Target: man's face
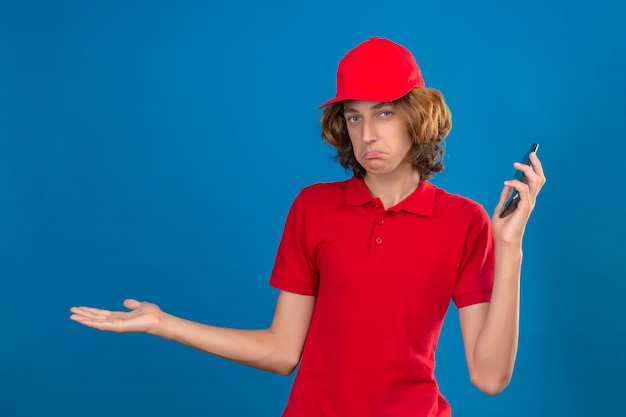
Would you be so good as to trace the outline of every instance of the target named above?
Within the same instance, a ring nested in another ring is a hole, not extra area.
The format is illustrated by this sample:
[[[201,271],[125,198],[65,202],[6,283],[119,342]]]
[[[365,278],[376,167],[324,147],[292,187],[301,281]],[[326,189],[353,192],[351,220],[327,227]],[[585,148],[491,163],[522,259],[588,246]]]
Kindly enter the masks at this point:
[[[410,172],[414,169],[408,159],[408,155],[413,143],[408,130],[405,119],[397,111],[392,103],[383,103],[363,101],[345,101],[344,106],[344,116],[356,159],[366,171],[368,175],[390,174],[402,169]]]

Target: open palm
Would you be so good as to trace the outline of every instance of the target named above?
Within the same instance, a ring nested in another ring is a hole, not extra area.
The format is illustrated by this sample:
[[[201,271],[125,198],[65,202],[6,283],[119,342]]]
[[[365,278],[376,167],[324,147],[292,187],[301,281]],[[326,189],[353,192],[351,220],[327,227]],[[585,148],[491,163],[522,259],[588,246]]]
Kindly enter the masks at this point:
[[[129,299],[124,301],[124,306],[131,311],[112,311],[88,307],[72,307],[70,319],[89,327],[101,330],[111,331],[120,333],[137,332],[151,333],[160,326],[161,320],[161,310],[157,305],[145,302],[140,302],[136,300]]]

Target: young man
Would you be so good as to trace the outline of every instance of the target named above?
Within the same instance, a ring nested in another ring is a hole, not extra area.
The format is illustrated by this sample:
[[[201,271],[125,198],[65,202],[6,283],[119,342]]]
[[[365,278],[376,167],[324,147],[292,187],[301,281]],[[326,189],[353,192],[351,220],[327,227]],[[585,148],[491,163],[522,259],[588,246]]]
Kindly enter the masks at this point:
[[[313,185],[302,190],[290,209],[269,284],[280,290],[271,327],[261,330],[225,329],[188,321],[165,313],[153,304],[128,299],[124,303],[130,312],[115,312],[85,307],[72,308],[71,319],[93,328],[121,332],[144,332],[171,339],[218,356],[261,369],[288,375],[300,364],[284,416],[449,416],[451,412],[434,379],[434,352],[450,299],[458,306],[470,380],[480,389],[494,395],[506,387],[512,374],[517,348],[520,274],[523,232],[545,178],[539,159],[532,153],[531,165],[515,164],[527,177],[527,183],[507,180],[491,222],[479,204],[435,187],[427,179],[443,169],[441,143],[451,128],[451,115],[440,92],[426,87],[414,58],[407,49],[386,39],[372,38],[350,51],[338,65],[336,97],[322,105],[322,137],[336,148],[339,162],[354,172],[354,177],[342,182]],[[520,193],[518,208],[503,219],[499,215],[512,188]]]

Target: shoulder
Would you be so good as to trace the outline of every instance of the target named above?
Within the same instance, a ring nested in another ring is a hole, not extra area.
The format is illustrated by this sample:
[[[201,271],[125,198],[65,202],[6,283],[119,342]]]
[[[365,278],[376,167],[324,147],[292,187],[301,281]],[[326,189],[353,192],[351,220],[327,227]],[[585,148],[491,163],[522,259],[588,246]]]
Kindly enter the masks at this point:
[[[350,180],[346,180],[344,181],[318,183],[307,186],[302,189],[301,190],[296,198],[296,202],[306,203],[307,205],[312,204],[327,205],[335,201],[345,201],[346,191]]]
[[[294,200],[289,211],[288,217],[294,221],[310,224],[318,224],[326,218],[342,210],[346,203],[346,192],[348,180],[339,182],[317,183],[302,188]]]
[[[306,186],[301,190],[301,194],[322,194],[328,192],[345,192],[345,190],[352,179],[347,179],[347,180],[331,182],[326,182],[318,183]]]
[[[483,206],[477,202],[467,197],[457,194],[451,193],[441,188],[431,185],[434,190],[434,212],[444,215],[453,215],[456,217],[462,217],[469,220],[474,219],[480,219],[489,221],[489,217]]]

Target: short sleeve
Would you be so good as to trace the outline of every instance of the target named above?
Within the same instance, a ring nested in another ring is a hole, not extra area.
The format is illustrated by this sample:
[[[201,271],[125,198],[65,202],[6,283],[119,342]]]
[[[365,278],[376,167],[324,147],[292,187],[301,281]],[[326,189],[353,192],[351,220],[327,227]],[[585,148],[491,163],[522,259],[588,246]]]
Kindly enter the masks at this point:
[[[453,294],[454,303],[459,308],[479,303],[490,301],[494,278],[495,264],[495,245],[489,217],[482,207],[478,206],[472,216],[467,230],[464,248]]]
[[[270,285],[278,289],[304,295],[317,295],[319,277],[314,258],[314,245],[311,241],[312,231],[312,220],[307,216],[307,212],[310,207],[306,202],[306,196],[301,192],[294,201],[288,213],[270,280]]]

